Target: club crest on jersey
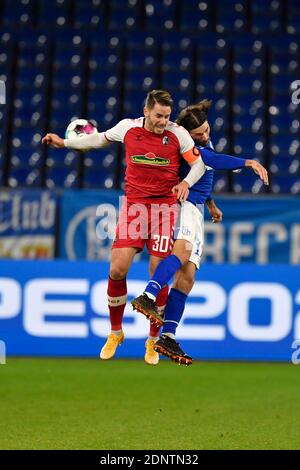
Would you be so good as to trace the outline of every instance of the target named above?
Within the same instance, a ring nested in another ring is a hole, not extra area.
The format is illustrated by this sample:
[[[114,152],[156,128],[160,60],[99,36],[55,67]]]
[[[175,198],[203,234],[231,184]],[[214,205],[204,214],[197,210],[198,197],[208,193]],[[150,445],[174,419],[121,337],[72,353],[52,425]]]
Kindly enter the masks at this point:
[[[169,144],[169,140],[168,136],[164,136],[162,140],[163,145],[168,145]]]
[[[150,152],[143,155],[135,155],[131,156],[131,159],[133,163],[150,165],[165,166],[169,165],[170,164],[170,160],[166,158],[156,156],[154,153]]]

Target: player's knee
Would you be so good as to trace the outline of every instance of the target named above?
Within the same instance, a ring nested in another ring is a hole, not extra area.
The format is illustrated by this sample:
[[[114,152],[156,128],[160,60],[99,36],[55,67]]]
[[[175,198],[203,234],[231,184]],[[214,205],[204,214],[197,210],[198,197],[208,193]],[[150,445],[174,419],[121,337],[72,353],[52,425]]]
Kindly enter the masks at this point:
[[[115,266],[111,266],[109,275],[111,279],[116,280],[120,280],[125,278],[127,274],[128,270],[128,269],[120,265],[113,265]]]
[[[191,255],[191,250],[185,250],[184,252],[176,254],[176,255],[179,259],[181,261],[182,265],[186,264],[188,262]]]
[[[181,262],[183,264],[187,263],[191,255],[192,248],[192,244],[189,242],[185,240],[176,240],[176,242],[172,251],[172,254],[176,255]]]
[[[194,283],[194,277],[191,275],[183,274],[185,275],[181,274],[177,276],[176,275],[174,282],[173,287],[177,289],[186,294],[190,294],[188,293],[192,290]]]

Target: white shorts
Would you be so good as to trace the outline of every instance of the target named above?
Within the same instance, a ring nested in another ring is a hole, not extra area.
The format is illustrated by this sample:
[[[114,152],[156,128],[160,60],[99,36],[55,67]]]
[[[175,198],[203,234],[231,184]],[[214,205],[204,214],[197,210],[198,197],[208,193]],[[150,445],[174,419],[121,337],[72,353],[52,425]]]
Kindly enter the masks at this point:
[[[177,225],[175,230],[174,237],[175,240],[180,239],[190,242],[193,246],[192,252],[189,261],[195,264],[198,270],[200,266],[201,257],[203,252],[204,240],[204,205],[200,204],[197,206],[188,201],[184,201],[181,205],[180,213],[178,217]]]

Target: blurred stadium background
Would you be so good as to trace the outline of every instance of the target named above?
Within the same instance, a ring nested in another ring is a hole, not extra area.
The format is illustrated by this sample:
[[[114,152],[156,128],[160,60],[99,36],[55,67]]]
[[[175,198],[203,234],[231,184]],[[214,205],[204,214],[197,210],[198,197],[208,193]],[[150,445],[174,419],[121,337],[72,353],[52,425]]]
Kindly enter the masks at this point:
[[[270,172],[270,186],[265,188],[251,172],[215,172],[214,187],[215,199],[224,213],[224,222],[216,226],[207,221],[205,264],[197,274],[197,282],[189,300],[179,335],[185,349],[196,359],[300,362],[300,268],[300,167],[299,146],[300,104],[300,4],[298,0],[14,0],[0,1],[0,83],[2,92],[0,102],[0,378],[5,398],[0,405],[6,428],[0,429],[0,448],[159,448],[296,448],[300,443],[294,438],[299,430],[299,407],[294,407],[300,383],[297,367],[287,364],[196,364],[184,371],[164,361],[152,370],[142,363],[148,324],[127,308],[125,316],[125,341],[117,356],[139,360],[108,363],[74,360],[74,364],[60,359],[15,359],[10,356],[97,357],[109,329],[105,297],[111,239],[99,239],[99,229],[113,231],[115,213],[123,187],[124,153],[120,145],[87,154],[51,149],[41,145],[41,136],[50,131],[63,135],[69,122],[76,117],[96,120],[99,130],[110,128],[124,117],[140,117],[146,92],[154,88],[167,88],[176,102],[173,117],[186,105],[207,97],[214,101],[209,116],[212,138],[217,151],[258,159]],[[140,292],[148,275],[147,255],[140,256],[128,276],[129,300]],[[181,427],[189,438],[167,440],[170,421],[176,427],[181,413]],[[98,409],[99,400],[107,403],[108,394],[119,419],[119,433],[111,424],[112,415],[107,408]],[[164,385],[166,377],[171,387],[179,407],[171,406]],[[156,422],[161,426],[156,438],[142,439]],[[15,417],[19,415],[22,393],[24,423],[16,424]],[[127,411],[120,405],[117,397],[126,391]],[[160,399],[142,402],[149,390]],[[137,413],[144,418],[138,423],[131,418]],[[78,380],[77,370],[88,386]],[[57,432],[57,417],[62,427]]]
[[[122,151],[118,148],[82,157],[71,152],[60,153],[41,147],[40,138],[46,130],[53,129],[62,134],[71,118],[85,116],[96,119],[101,130],[110,127],[123,117],[140,116],[145,93],[153,88],[167,88],[173,94],[176,105],[173,116],[183,107],[204,97],[213,98],[213,107],[210,114],[214,141],[218,151],[230,151],[238,155],[249,154],[257,158],[270,169],[272,178],[270,189],[272,193],[300,194],[298,149],[299,119],[299,106],[291,101],[291,83],[299,78],[299,33],[300,7],[296,0],[281,1],[277,0],[204,1],[192,0],[185,2],[174,0],[101,0],[39,0],[23,1],[1,1],[1,22],[0,53],[1,79],[6,82],[7,105],[1,109],[1,184],[12,188],[20,186],[58,188],[120,188],[122,184]],[[215,182],[215,192],[258,192],[255,181],[243,175],[217,175]]]

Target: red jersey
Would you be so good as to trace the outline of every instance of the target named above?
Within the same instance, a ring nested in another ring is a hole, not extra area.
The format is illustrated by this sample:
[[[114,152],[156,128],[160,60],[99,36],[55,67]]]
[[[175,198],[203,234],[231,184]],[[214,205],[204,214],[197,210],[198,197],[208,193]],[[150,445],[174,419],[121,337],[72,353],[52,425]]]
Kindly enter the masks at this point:
[[[144,126],[144,118],[136,119],[125,119],[121,121],[115,126],[105,132],[105,136],[108,141],[116,141],[125,143],[126,157],[125,192],[129,201],[142,202],[149,202],[150,198],[155,198],[156,203],[161,199],[165,202],[173,203],[175,198],[171,191],[173,186],[177,184],[179,180],[178,175],[181,155],[187,162],[191,163],[199,159],[200,155],[198,150],[194,146],[194,142],[187,131],[182,127],[172,122],[169,122],[163,134],[156,134],[145,129]]]

